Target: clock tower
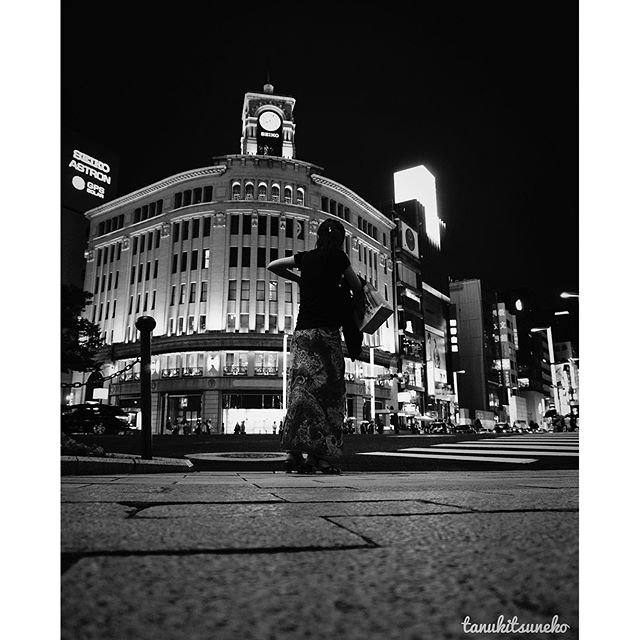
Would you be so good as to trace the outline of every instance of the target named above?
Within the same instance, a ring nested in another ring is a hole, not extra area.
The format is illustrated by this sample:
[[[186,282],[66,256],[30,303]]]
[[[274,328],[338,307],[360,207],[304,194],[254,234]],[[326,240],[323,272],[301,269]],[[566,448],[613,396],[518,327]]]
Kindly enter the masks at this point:
[[[295,126],[292,115],[295,103],[295,99],[291,97],[275,95],[273,85],[268,83],[264,85],[262,93],[245,93],[242,116],[241,154],[248,155],[273,156],[291,159],[295,157],[295,147],[294,142]]]

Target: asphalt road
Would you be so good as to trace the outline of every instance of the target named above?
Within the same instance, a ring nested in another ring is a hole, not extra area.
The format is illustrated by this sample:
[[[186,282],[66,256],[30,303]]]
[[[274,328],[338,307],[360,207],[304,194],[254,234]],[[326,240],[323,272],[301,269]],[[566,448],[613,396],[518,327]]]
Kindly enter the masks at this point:
[[[346,435],[343,456],[340,465],[344,471],[462,471],[564,469],[577,469],[579,459],[577,455],[578,433],[550,433],[546,434],[468,434],[446,435]],[[201,435],[177,436],[164,435],[153,437],[153,455],[159,457],[189,457],[197,471],[281,471],[283,467],[278,435]],[[78,442],[99,444],[109,453],[141,453],[141,435],[136,433],[125,436],[72,435]],[[228,458],[223,455],[214,459],[191,458],[191,454],[226,454],[232,454]],[[243,452],[251,455],[240,456]]]

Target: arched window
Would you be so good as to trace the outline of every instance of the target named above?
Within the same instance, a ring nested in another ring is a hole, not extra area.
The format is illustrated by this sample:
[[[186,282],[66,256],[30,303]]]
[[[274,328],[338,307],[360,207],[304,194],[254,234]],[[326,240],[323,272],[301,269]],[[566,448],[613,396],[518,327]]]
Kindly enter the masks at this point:
[[[232,199],[235,200],[240,200],[241,198],[241,186],[239,182],[234,182],[232,185]]]
[[[292,203],[292,187],[287,185],[285,188],[284,202],[288,204]]]
[[[258,186],[258,200],[266,200],[267,194],[267,187],[266,183],[262,182],[260,182]]]
[[[296,204],[299,205],[304,205],[304,189],[303,189],[299,187],[296,192],[297,196],[296,197]]]
[[[247,182],[245,185],[245,200],[253,200],[254,198],[254,186],[252,182]]]
[[[275,202],[279,202],[280,200],[280,188],[278,184],[272,184],[271,189],[271,200]]]

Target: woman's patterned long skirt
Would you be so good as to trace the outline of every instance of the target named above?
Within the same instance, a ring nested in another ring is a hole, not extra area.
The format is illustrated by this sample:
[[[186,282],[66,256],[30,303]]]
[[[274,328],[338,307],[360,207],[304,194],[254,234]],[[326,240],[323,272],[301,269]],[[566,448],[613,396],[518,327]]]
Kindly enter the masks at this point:
[[[326,460],[335,461],[341,456],[343,444],[344,403],[346,390],[344,378],[345,367],[339,330],[328,328],[295,330],[291,345],[291,368],[287,391],[288,407],[281,437],[282,450],[310,454]]]

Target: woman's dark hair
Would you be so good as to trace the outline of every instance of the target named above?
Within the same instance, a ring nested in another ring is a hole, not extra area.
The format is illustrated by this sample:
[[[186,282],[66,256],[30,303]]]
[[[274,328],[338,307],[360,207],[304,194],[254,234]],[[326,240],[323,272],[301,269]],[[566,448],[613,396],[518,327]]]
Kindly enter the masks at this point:
[[[316,249],[342,249],[343,247],[345,235],[345,229],[341,222],[331,219],[325,219],[319,226],[317,232],[317,238]]]

